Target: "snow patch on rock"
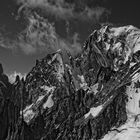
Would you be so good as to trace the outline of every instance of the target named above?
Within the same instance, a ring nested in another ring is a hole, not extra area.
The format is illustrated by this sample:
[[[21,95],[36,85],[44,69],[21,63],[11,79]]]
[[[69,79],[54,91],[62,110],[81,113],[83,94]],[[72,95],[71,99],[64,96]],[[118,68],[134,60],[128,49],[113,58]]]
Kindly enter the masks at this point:
[[[33,110],[27,110],[24,114],[24,121],[28,123],[29,123],[31,119],[35,116],[35,112],[34,114]]]
[[[44,85],[40,87],[42,89],[47,92],[47,93],[52,92],[54,91],[56,87],[54,86],[49,87],[49,86]]]
[[[102,105],[101,105],[97,107],[93,107],[89,109],[91,110],[86,114],[85,113],[85,118],[87,118],[90,114],[94,117],[95,117],[99,114],[103,107]]]
[[[126,123],[118,128],[117,128],[113,131],[110,132],[104,136],[102,140],[140,140],[140,88],[135,89],[134,82],[137,82],[135,81],[133,81],[131,85],[127,87],[126,94],[127,92],[128,97],[128,101],[126,106],[127,116],[128,118]],[[114,131],[117,130],[119,131]],[[139,79],[140,81],[140,78]]]
[[[80,80],[80,88],[83,88],[85,90],[89,89],[88,88],[87,84],[83,75],[78,75],[78,77]]]
[[[33,104],[32,104],[28,106],[23,110],[23,114],[24,120],[26,123],[29,123],[31,119],[35,116],[35,114],[32,109]],[[19,113],[22,114],[22,111]]]
[[[47,100],[43,105],[43,108],[46,109],[47,107],[50,108],[54,105],[54,103],[52,99],[53,94],[50,94]]]
[[[37,99],[37,102],[40,102],[45,96],[46,95],[42,95],[38,97],[40,98]]]

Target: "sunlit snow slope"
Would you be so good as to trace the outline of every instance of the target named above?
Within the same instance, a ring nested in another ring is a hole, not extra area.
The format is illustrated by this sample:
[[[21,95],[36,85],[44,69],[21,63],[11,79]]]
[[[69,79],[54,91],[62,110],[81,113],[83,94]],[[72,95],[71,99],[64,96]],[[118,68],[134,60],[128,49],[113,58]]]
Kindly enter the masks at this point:
[[[130,86],[127,86],[127,88],[126,92],[128,96],[128,101],[126,106],[127,116],[128,118],[126,123],[120,127],[116,128],[112,128],[111,132],[110,132],[104,136],[105,137],[101,140],[140,140],[140,82],[140,78],[132,82]]]

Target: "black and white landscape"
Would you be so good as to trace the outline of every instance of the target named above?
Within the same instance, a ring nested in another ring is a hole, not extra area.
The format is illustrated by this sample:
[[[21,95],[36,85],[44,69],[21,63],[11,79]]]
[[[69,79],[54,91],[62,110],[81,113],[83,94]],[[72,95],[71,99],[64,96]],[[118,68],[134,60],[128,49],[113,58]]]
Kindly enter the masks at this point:
[[[71,0],[13,0],[9,2],[8,0],[3,1],[0,6],[0,85],[0,140],[140,140],[140,34],[139,19],[136,15],[138,9],[136,1],[129,2],[115,1],[108,0],[90,1],[79,0],[75,1]]]

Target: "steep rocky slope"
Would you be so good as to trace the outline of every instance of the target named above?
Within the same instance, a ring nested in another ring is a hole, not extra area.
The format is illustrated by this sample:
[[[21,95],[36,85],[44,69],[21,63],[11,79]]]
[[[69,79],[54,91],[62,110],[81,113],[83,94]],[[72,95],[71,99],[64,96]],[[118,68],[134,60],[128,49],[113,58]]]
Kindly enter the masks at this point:
[[[139,130],[139,114],[140,110],[139,89],[140,85],[138,80],[140,69],[140,59],[139,57],[140,53],[139,48],[140,38],[140,30],[132,26],[115,27],[104,26],[100,30],[96,30],[90,35],[85,44],[81,53],[74,58],[68,53],[67,56],[70,61],[66,63],[64,59],[63,54],[60,50],[55,53],[47,55],[45,58],[36,61],[36,64],[28,74],[25,80],[20,80],[18,77],[14,84],[10,84],[7,77],[3,74],[3,70],[0,74],[1,94],[0,106],[1,114],[0,130],[1,129],[0,133],[1,140],[47,140],[97,140],[101,139],[106,140],[124,139],[124,136],[129,134],[130,137],[135,136],[135,140],[140,135],[135,135]]]

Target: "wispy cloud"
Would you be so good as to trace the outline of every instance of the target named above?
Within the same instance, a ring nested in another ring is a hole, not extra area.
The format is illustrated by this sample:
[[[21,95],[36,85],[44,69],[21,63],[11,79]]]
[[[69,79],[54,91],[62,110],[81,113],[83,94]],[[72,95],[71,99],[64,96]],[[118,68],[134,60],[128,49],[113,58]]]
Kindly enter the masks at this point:
[[[20,72],[16,72],[15,70],[15,72],[9,75],[8,73],[9,82],[12,83],[14,83],[16,79],[17,75],[21,78],[20,79],[24,78],[25,80],[26,74],[21,74]]]
[[[81,45],[78,38],[78,34],[76,32],[71,39],[71,40],[66,39],[62,38],[56,33],[55,28],[53,25],[54,24],[50,24],[47,19],[45,19],[36,14],[35,13],[33,17],[33,15],[29,17],[29,25],[26,30],[22,33],[20,34],[19,39],[19,43],[20,41],[19,47],[23,50],[25,54],[32,54],[38,52],[36,53],[43,52],[47,52],[56,51],[59,49],[70,51],[72,54],[76,53],[81,50]]]
[[[35,13],[28,16],[28,25],[26,29],[17,35],[17,37],[13,40],[6,38],[1,34],[0,35],[0,46],[5,48],[10,49],[14,51],[21,51],[27,55],[29,55],[39,53],[45,53],[43,52],[49,53],[53,51],[57,51],[59,49],[65,50],[70,52],[75,55],[77,53],[80,51],[81,51],[81,45],[78,36],[78,35],[76,32],[71,38],[71,39],[62,38],[56,33],[55,28],[53,25],[54,24],[49,23],[47,19],[44,18],[39,16],[39,15]]]
[[[18,3],[23,5],[21,7],[19,10],[19,12],[24,8],[39,8],[46,12],[45,13],[45,14],[50,15],[52,15],[56,17],[56,18],[68,20],[66,19],[73,19],[88,20],[98,21],[102,16],[105,12],[109,14],[109,12],[106,8],[102,7],[98,7],[90,8],[88,6],[84,6],[84,7],[81,11],[77,12],[76,12],[75,8],[75,4],[73,2],[72,4],[68,3],[64,0],[32,0],[17,0]]]
[[[103,14],[108,11],[106,9],[102,7],[98,7],[90,8],[88,6],[84,6],[84,7],[81,11],[77,12],[76,12],[74,3],[68,3],[64,0],[16,0],[21,6],[18,11],[19,17],[21,13],[21,11],[24,11],[24,15],[27,20],[28,20],[28,24],[25,30],[21,32],[13,39],[8,38],[8,36],[4,35],[0,30],[0,46],[5,48],[10,49],[13,51],[22,51],[25,55],[30,55],[38,53],[45,53],[43,52],[49,53],[53,51],[55,51],[59,49],[65,50],[70,52],[74,55],[81,51],[81,45],[78,33],[75,33],[69,37],[63,38],[61,37],[56,33],[54,25],[47,20],[47,19],[40,16],[34,12],[33,13],[32,9],[39,8],[45,11],[45,14],[52,15],[60,19],[64,19],[69,23],[68,19],[76,19],[88,21],[88,20],[92,20],[93,24],[95,23],[93,22],[99,21]],[[67,27],[67,32],[69,32],[69,27]]]
[[[31,14],[28,18],[29,23],[26,29],[20,34],[18,38],[19,46],[24,53],[27,54],[33,54],[37,52],[47,51],[56,49],[58,49],[54,47],[57,47],[57,34],[56,34],[54,26],[48,22],[48,20],[43,18],[36,14],[32,15]]]

